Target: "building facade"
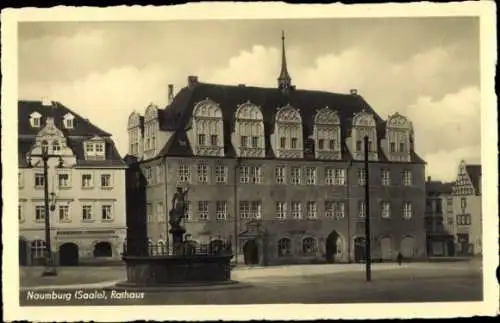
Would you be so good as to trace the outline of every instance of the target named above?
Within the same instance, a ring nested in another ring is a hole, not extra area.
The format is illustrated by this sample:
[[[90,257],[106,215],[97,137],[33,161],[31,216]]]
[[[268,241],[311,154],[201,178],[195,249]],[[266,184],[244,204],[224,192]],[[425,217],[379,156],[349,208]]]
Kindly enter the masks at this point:
[[[20,230],[19,235],[19,256],[21,265],[40,265],[44,263],[45,237],[44,180],[42,154],[42,147],[46,147],[50,155],[47,176],[51,208],[49,209],[52,252],[58,265],[74,265],[85,262],[115,261],[120,259],[126,232],[125,201],[125,164],[118,153],[110,134],[100,129],[59,102],[49,101],[18,101],[19,128],[18,133],[19,171],[18,175],[19,195],[18,217]]]
[[[452,193],[448,201],[452,210],[447,218],[446,227],[449,232],[455,237],[455,251],[456,255],[469,256],[482,254],[482,210],[481,187],[481,165],[476,165],[468,164],[462,160],[459,165],[456,181],[454,183]]]
[[[368,135],[369,178],[372,258],[393,261],[400,250],[407,259],[426,257],[426,239],[424,227],[425,199],[425,162],[414,152],[414,136],[412,123],[398,112],[384,121],[356,91],[344,94],[295,89],[288,73],[283,39],[282,66],[277,88],[252,87],[244,85],[233,86],[203,83],[195,76],[188,77],[188,84],[175,95],[164,110],[150,104],[143,115],[135,112],[129,116],[129,153],[137,163],[137,174],[129,173],[134,178],[145,177],[145,210],[129,216],[145,219],[148,236],[151,242],[169,245],[167,212],[172,208],[171,199],[177,187],[189,187],[186,227],[192,241],[201,242],[232,238],[239,262],[267,264],[298,262],[337,262],[360,261],[364,258],[365,177],[363,138]]]

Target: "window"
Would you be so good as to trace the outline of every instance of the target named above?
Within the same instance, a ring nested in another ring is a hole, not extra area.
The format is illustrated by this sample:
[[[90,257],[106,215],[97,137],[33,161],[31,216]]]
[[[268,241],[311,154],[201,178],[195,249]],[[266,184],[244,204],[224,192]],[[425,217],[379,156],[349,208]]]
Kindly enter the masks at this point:
[[[404,202],[403,205],[403,218],[408,220],[412,218],[412,203],[410,202]]]
[[[316,168],[310,167],[306,167],[305,170],[306,180],[306,184],[311,185],[317,184],[316,183],[316,177],[317,171],[316,173]]]
[[[216,220],[226,220],[227,216],[227,202],[225,201],[216,201]]]
[[[162,202],[158,202],[156,206],[156,216],[158,220],[158,222],[164,222],[165,218],[166,218],[164,213],[163,204]]]
[[[467,199],[464,197],[462,197],[461,200],[461,206],[462,210],[465,210],[467,207]]]
[[[302,243],[303,247],[303,254],[306,255],[312,255],[316,254],[317,250],[318,250],[317,245],[316,239],[315,239],[311,237],[307,237],[309,238],[305,238]]]
[[[262,176],[261,167],[253,166],[254,167],[250,167],[250,182],[253,183],[261,183],[262,181]]]
[[[198,216],[200,220],[208,220],[208,201],[199,201],[198,204]]]
[[[85,149],[87,154],[89,153],[93,153],[94,151],[94,144],[89,142],[85,144]]]
[[[383,186],[387,186],[391,185],[390,171],[387,169],[382,169],[381,172],[381,181]]]
[[[335,145],[336,147],[335,142],[335,141],[334,139],[330,139],[329,142],[329,149],[331,150],[335,150]]]
[[[342,202],[338,202],[334,203],[334,216],[337,220],[338,219],[344,218],[345,213],[344,210],[344,203]]]
[[[111,186],[111,175],[109,174],[102,174],[101,177],[101,187],[104,188],[110,188]]]
[[[147,167],[144,169],[145,175],[145,176],[147,184],[153,184],[153,180],[152,171],[151,167]]]
[[[452,216],[448,216],[447,219],[447,224],[449,225],[453,225],[453,217]]]
[[[381,203],[381,217],[384,218],[390,218],[390,212],[391,210],[390,203],[386,201],[385,201]]]
[[[280,148],[285,148],[286,146],[286,137],[281,137],[280,140]]]
[[[208,165],[203,163],[202,164],[198,164],[197,169],[198,177],[198,181],[201,183],[208,183]]]
[[[58,174],[58,184],[59,188],[68,188],[70,186],[69,179],[69,174]]]
[[[396,143],[394,142],[390,142],[390,152],[395,152],[396,148]]]
[[[318,148],[319,150],[323,150],[324,148],[324,139],[318,139]]]
[[[83,205],[82,208],[82,220],[85,221],[91,221],[93,220],[92,207],[91,205]]]
[[[52,146],[53,152],[58,153],[56,152],[60,152],[61,146],[60,146],[58,141],[53,141]]]
[[[31,122],[32,120],[32,126],[37,128],[40,127],[41,122],[40,124],[40,122],[41,118],[39,117],[32,117]]]
[[[227,167],[224,165],[219,165],[221,164],[217,165],[216,166],[215,174],[216,178],[216,183],[226,183],[227,181]]]
[[[43,140],[41,144],[42,148],[42,150],[44,149],[48,150],[49,147],[48,142],[49,141]]]
[[[284,202],[276,202],[276,218],[281,219],[285,219],[286,217],[286,203]]]
[[[346,170],[337,168],[334,173],[335,179],[335,185],[345,185],[345,171]]]
[[[248,142],[247,141],[248,137],[246,136],[241,136],[240,140],[241,142],[241,147],[246,148],[248,146]]]
[[[182,183],[189,183],[191,175],[190,169],[189,165],[181,164],[179,165],[178,174],[178,181]]]
[[[258,148],[258,140],[259,138],[255,136],[253,136],[252,139],[252,147],[254,148]]]
[[[275,173],[276,183],[280,184],[284,184],[285,182],[285,167],[283,166],[277,166],[275,169]]]
[[[60,222],[68,222],[70,221],[69,212],[69,206],[67,205],[59,205],[58,210],[59,218]]]
[[[301,174],[300,170],[302,170],[298,167],[292,167],[291,170],[291,182],[296,185],[301,183]]]
[[[212,135],[210,136],[211,140],[211,145],[213,146],[217,146],[218,144],[218,136],[216,135]]]
[[[41,240],[34,240],[31,245],[31,249],[32,257],[37,259],[42,258],[45,256],[46,245],[45,241]]]
[[[358,183],[360,186],[364,186],[366,183],[366,170],[365,168],[361,168],[357,170],[358,176]]]
[[[279,257],[283,257],[291,255],[291,240],[287,238],[283,238],[278,241],[278,255]]]
[[[241,167],[240,168],[240,183],[247,184],[245,183],[249,183],[250,179],[250,167],[248,166],[243,166]]]
[[[335,170],[332,168],[327,168],[325,169],[326,175],[326,184],[329,185],[333,185],[335,180]]]
[[[82,187],[85,188],[91,188],[93,186],[92,179],[92,175],[90,174],[83,174],[82,177]]]
[[[95,150],[97,154],[103,154],[104,152],[104,144],[102,143],[96,143],[95,146]]]
[[[40,222],[45,220],[45,207],[42,205],[36,205],[35,208],[35,221]]]
[[[325,216],[330,218],[333,217],[334,213],[334,202],[332,201],[325,201]]]
[[[401,152],[405,152],[406,148],[405,150],[405,143],[401,142],[399,145],[399,151]]]
[[[362,143],[359,139],[357,142],[356,140],[356,151],[358,152],[362,151]]]
[[[295,219],[301,219],[302,217],[302,212],[301,203],[296,201],[294,201],[291,203],[292,211],[292,217]]]
[[[44,175],[39,173],[36,173],[35,176],[35,188],[43,188],[45,180],[44,179]]]
[[[409,170],[405,170],[403,173],[403,184],[406,186],[411,186],[412,184],[412,172]]]
[[[24,177],[22,172],[18,172],[18,187],[21,188],[24,186]]]
[[[358,202],[358,215],[360,218],[364,218],[366,215],[366,201],[364,200],[362,200]]]
[[[19,201],[18,208],[18,221],[20,222],[24,222],[24,211],[23,213],[24,209],[23,206]]]
[[[471,223],[471,215],[469,214],[459,214],[461,215],[457,215],[457,225],[470,225]]]
[[[184,210],[185,216],[185,220],[187,220],[188,221],[192,219],[192,214],[191,210],[192,210],[191,206],[191,202],[189,201],[185,201],[185,212]]]
[[[317,216],[317,206],[316,202],[312,201],[308,201],[307,204],[307,218],[310,219],[315,219]]]
[[[112,207],[112,205],[102,205],[102,210],[101,208],[102,216],[102,220],[105,221],[109,221],[113,220]]]
[[[370,141],[368,141],[368,152],[369,152],[373,151],[372,142]]]
[[[71,118],[67,118],[66,120],[65,118],[65,128],[70,129],[74,128],[73,127],[74,122],[72,121],[75,121]]]
[[[205,134],[199,134],[198,137],[198,145],[203,146],[207,145],[206,144],[205,138]]]
[[[147,222],[149,223],[153,222],[153,206],[151,204],[147,203],[146,206],[146,210]]]
[[[298,139],[296,138],[291,138],[291,149],[297,149],[298,147]]]
[[[244,219],[253,218],[255,219],[260,218],[261,214],[261,202],[259,201],[240,201],[239,205],[240,213],[240,217]]]

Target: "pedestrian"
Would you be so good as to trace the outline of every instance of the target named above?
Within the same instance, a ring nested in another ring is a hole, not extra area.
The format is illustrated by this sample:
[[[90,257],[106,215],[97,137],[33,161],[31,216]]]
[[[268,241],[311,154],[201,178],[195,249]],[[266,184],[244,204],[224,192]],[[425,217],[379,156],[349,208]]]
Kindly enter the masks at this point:
[[[402,265],[403,256],[402,256],[401,252],[398,252],[397,259],[399,267],[400,266]]]

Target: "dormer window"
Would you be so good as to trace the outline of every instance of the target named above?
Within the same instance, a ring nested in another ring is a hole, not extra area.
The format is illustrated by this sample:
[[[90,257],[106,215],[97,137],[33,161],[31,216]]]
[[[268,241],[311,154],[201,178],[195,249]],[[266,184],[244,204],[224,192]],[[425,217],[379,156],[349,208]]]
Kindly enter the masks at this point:
[[[409,162],[411,158],[410,150],[411,151],[410,139],[412,132],[412,124],[407,118],[397,113],[393,114],[395,115],[390,116],[386,124],[386,136],[384,141],[381,145],[386,153],[389,160],[392,161],[404,161]]]
[[[105,158],[105,143],[101,140],[100,140],[96,138],[90,140],[85,143],[85,155],[87,160],[104,160]]]
[[[361,160],[365,159],[365,152],[364,141],[367,136],[368,138],[368,147],[367,156],[369,160],[378,160],[376,122],[373,115],[365,110],[362,111],[354,115],[352,123],[352,134],[348,142],[348,146],[353,153],[354,159]]]
[[[37,128],[41,127],[41,114],[35,111],[30,116],[30,123],[31,127]]]
[[[336,112],[328,107],[326,107],[317,111],[317,112],[314,118],[314,138],[317,148],[315,154],[317,159],[341,159],[341,154],[340,147],[335,143],[340,142],[340,120]]]
[[[74,119],[75,117],[70,113],[68,113],[64,115],[63,120],[64,127],[67,129],[73,129],[74,127]]]
[[[275,153],[278,158],[303,158],[303,135],[302,118],[298,110],[290,105],[286,105],[286,106],[279,108],[276,114],[272,143],[275,150]]]
[[[223,137],[223,125],[222,114],[219,105],[207,98],[204,100],[196,104],[193,110],[193,129],[198,142],[194,145],[195,155],[223,156],[224,150],[223,140],[218,139]]]

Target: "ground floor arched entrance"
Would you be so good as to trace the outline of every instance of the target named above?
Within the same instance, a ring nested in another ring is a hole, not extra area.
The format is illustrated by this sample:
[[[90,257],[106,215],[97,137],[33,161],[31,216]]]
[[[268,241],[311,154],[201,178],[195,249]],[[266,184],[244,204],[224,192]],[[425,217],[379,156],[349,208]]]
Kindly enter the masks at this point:
[[[20,240],[19,238],[19,264],[20,266],[24,266],[28,265],[28,244],[26,240],[21,238]]]
[[[110,243],[108,242],[98,242],[95,246],[93,252],[93,256],[97,258],[106,257],[112,257],[112,247]]]
[[[384,237],[380,240],[381,256],[381,260],[385,261],[392,260],[393,258],[392,242],[390,237]]]
[[[79,261],[79,250],[78,246],[74,243],[65,243],[60,246],[59,251],[59,265],[62,266],[77,266]]]
[[[364,237],[356,237],[354,241],[354,254],[355,262],[363,262],[365,261],[366,247],[366,241]]]
[[[256,240],[252,239],[253,240],[248,240],[244,245],[243,247],[244,261],[246,265],[251,265],[258,264],[259,262],[259,255],[258,244]]]
[[[415,239],[412,237],[404,237],[401,242],[401,253],[404,258],[409,259],[413,258],[414,257],[415,247]]]
[[[339,235],[334,229],[328,236],[325,243],[325,253],[326,261],[331,263],[335,262],[336,255],[337,255],[339,240]]]

